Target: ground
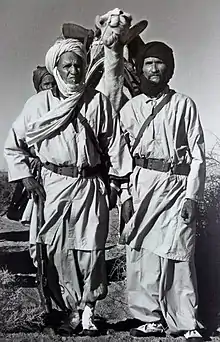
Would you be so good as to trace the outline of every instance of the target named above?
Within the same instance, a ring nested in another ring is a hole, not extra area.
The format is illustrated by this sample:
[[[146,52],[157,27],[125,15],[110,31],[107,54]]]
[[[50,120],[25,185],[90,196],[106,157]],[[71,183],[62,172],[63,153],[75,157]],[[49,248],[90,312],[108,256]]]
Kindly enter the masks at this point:
[[[35,284],[35,269],[33,266],[28,253],[28,227],[23,227],[20,223],[13,222],[4,217],[0,218],[0,308],[0,342],[29,342],[36,341],[40,342],[59,341],[109,341],[113,342],[124,341],[135,341],[129,335],[130,328],[138,323],[131,318],[126,302],[125,260],[124,256],[125,252],[123,247],[117,244],[118,232],[117,212],[115,211],[111,214],[110,231],[106,254],[108,261],[109,287],[109,292],[106,299],[98,303],[96,312],[97,316],[97,322],[102,329],[102,336],[95,338],[91,338],[80,336],[64,337],[55,334],[53,330],[49,328],[43,329],[42,318],[42,310],[39,304],[39,296]],[[198,279],[200,283],[199,290],[201,300],[200,315],[208,328],[208,335],[212,335],[218,324],[219,300],[219,263],[217,263],[214,272],[210,273],[210,266],[213,266],[212,260],[216,257],[216,248],[210,249],[210,237],[200,237],[197,244],[199,246],[197,256]],[[160,342],[174,341],[172,337],[160,338]],[[159,341],[155,338],[144,338],[137,341]],[[219,337],[210,337],[214,341],[220,341]],[[177,337],[175,341],[183,341],[183,337]],[[214,240],[218,237],[214,235]]]

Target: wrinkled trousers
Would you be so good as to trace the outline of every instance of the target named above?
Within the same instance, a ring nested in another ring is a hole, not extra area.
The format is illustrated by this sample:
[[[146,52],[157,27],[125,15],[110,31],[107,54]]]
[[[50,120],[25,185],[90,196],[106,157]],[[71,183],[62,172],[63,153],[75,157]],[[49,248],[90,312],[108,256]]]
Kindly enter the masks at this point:
[[[64,306],[72,311],[75,311],[79,309],[84,309],[85,303],[95,304],[97,300],[103,299],[107,294],[107,276],[105,260],[105,254],[104,250],[82,251],[83,250],[68,249],[65,244],[63,245],[60,236],[54,241],[53,245],[46,245],[47,257],[47,275],[48,285],[55,303],[62,309]],[[30,253],[35,260],[35,252],[36,248],[33,244],[30,249]]]
[[[147,323],[165,321],[170,331],[174,333],[187,331],[196,329],[198,323],[196,318],[197,314],[197,287],[196,274],[194,260],[186,261],[179,261],[163,258],[155,254],[144,249],[137,251],[127,246],[127,279],[128,301],[129,308],[132,314],[135,318]]]

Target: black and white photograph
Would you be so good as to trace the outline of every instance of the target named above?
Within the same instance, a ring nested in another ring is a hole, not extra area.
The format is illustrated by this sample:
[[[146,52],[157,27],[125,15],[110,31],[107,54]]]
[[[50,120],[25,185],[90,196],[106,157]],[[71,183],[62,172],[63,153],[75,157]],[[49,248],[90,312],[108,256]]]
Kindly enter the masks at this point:
[[[93,342],[143,341],[154,342],[220,342],[220,67],[220,0],[188,0],[0,0],[0,96],[1,108],[0,143],[1,147],[0,162],[0,342],[56,342],[60,341]]]

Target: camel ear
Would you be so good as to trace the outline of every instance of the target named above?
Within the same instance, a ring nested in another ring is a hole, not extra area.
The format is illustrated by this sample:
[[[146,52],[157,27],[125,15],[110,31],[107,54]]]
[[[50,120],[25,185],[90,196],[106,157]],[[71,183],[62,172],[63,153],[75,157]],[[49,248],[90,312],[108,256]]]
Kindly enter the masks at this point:
[[[99,29],[101,29],[102,28],[101,17],[102,16],[98,15],[95,17],[95,26]]]
[[[128,44],[142,32],[145,30],[148,25],[148,21],[146,20],[142,20],[140,21],[131,27],[130,26],[129,31],[127,35],[126,34],[125,42],[123,43]]]

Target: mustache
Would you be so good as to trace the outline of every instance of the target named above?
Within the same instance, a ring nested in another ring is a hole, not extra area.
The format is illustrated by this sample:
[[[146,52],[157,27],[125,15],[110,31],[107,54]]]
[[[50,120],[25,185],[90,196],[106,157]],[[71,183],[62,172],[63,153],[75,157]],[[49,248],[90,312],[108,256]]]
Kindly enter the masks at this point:
[[[160,71],[157,71],[149,73],[149,76],[156,76],[161,75],[161,72]]]

